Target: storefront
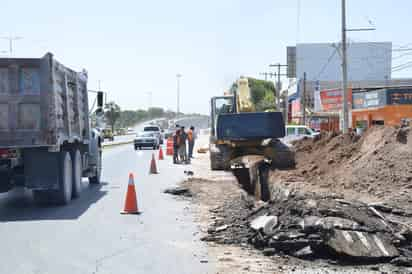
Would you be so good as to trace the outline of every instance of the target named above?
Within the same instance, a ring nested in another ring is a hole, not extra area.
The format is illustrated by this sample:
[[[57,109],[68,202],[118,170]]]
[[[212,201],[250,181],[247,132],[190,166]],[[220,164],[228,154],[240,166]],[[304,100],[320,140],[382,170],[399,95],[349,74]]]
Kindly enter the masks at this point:
[[[366,128],[375,125],[386,125],[391,126],[400,125],[404,119],[407,120],[412,118],[412,88],[392,88],[390,89],[382,89],[366,92],[358,92],[353,94],[352,126],[355,128],[358,127]]]

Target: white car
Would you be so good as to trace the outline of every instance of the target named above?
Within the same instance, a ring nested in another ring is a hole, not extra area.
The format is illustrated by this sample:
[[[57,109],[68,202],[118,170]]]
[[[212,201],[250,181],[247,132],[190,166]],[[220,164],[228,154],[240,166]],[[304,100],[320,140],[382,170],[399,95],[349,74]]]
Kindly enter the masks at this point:
[[[308,127],[304,125],[286,125],[285,131],[287,135],[283,138],[281,140],[288,145],[290,145],[292,141],[300,140],[306,137],[309,138],[313,138],[321,133],[315,131],[309,127]]]
[[[158,138],[159,142],[159,144],[163,144],[163,136],[162,131],[163,131],[159,126],[155,125],[146,125],[148,126],[144,126],[143,131],[146,132],[150,132],[154,133],[157,138]]]

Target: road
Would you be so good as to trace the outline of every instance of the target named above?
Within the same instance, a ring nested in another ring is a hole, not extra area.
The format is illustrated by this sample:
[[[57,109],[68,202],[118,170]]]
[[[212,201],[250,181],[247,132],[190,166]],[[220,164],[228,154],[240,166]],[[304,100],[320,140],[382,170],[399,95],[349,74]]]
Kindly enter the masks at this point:
[[[176,183],[184,177],[183,171],[188,166],[172,166],[170,157],[158,163],[160,174],[149,176],[148,171],[152,150],[134,152],[132,144],[105,148],[103,160],[103,183],[98,186],[89,186],[87,180],[83,180],[84,190],[81,197],[65,207],[39,207],[34,204],[30,192],[23,189],[17,189],[9,193],[0,195],[0,240],[1,244],[0,255],[1,260],[0,273],[16,274],[35,273],[47,274],[108,273],[213,273],[213,264],[200,262],[208,259],[206,247],[199,239],[199,232],[189,211],[189,202],[162,193],[163,189]],[[143,213],[139,215],[123,215],[119,214],[123,206],[129,172],[134,172],[139,208]]]

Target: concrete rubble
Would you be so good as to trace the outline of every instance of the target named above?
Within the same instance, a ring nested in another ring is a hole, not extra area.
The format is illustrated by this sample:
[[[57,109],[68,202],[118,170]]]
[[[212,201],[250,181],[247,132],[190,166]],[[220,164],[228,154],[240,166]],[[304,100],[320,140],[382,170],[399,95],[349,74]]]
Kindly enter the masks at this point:
[[[322,195],[314,193],[304,193],[276,188],[272,194],[273,199],[256,207],[250,208],[250,202],[240,198],[236,201],[229,201],[223,206],[212,211],[217,215],[207,234],[202,240],[228,244],[250,244],[259,249],[266,255],[285,254],[305,259],[328,259],[344,263],[390,263],[403,266],[412,266],[412,228],[407,224],[396,221],[392,212],[396,211],[399,216],[408,213],[400,209],[395,209],[383,204],[369,204],[358,201],[345,200],[339,195]]]

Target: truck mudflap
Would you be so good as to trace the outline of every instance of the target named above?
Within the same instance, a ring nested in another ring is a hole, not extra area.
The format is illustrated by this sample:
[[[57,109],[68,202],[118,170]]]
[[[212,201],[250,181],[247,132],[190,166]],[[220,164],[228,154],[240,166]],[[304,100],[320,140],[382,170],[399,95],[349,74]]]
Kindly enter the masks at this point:
[[[263,156],[259,155],[245,155],[247,156],[242,156],[232,159],[231,163],[231,167],[232,171],[238,182],[245,191],[249,194],[254,196],[258,200],[267,201],[271,199],[270,194],[268,182],[268,176],[271,163],[268,159]]]
[[[58,183],[59,173],[59,159],[60,153],[56,153],[48,152],[47,149],[31,149],[25,151],[24,156],[25,178],[25,186],[30,189],[37,190],[57,190],[59,187]]]

